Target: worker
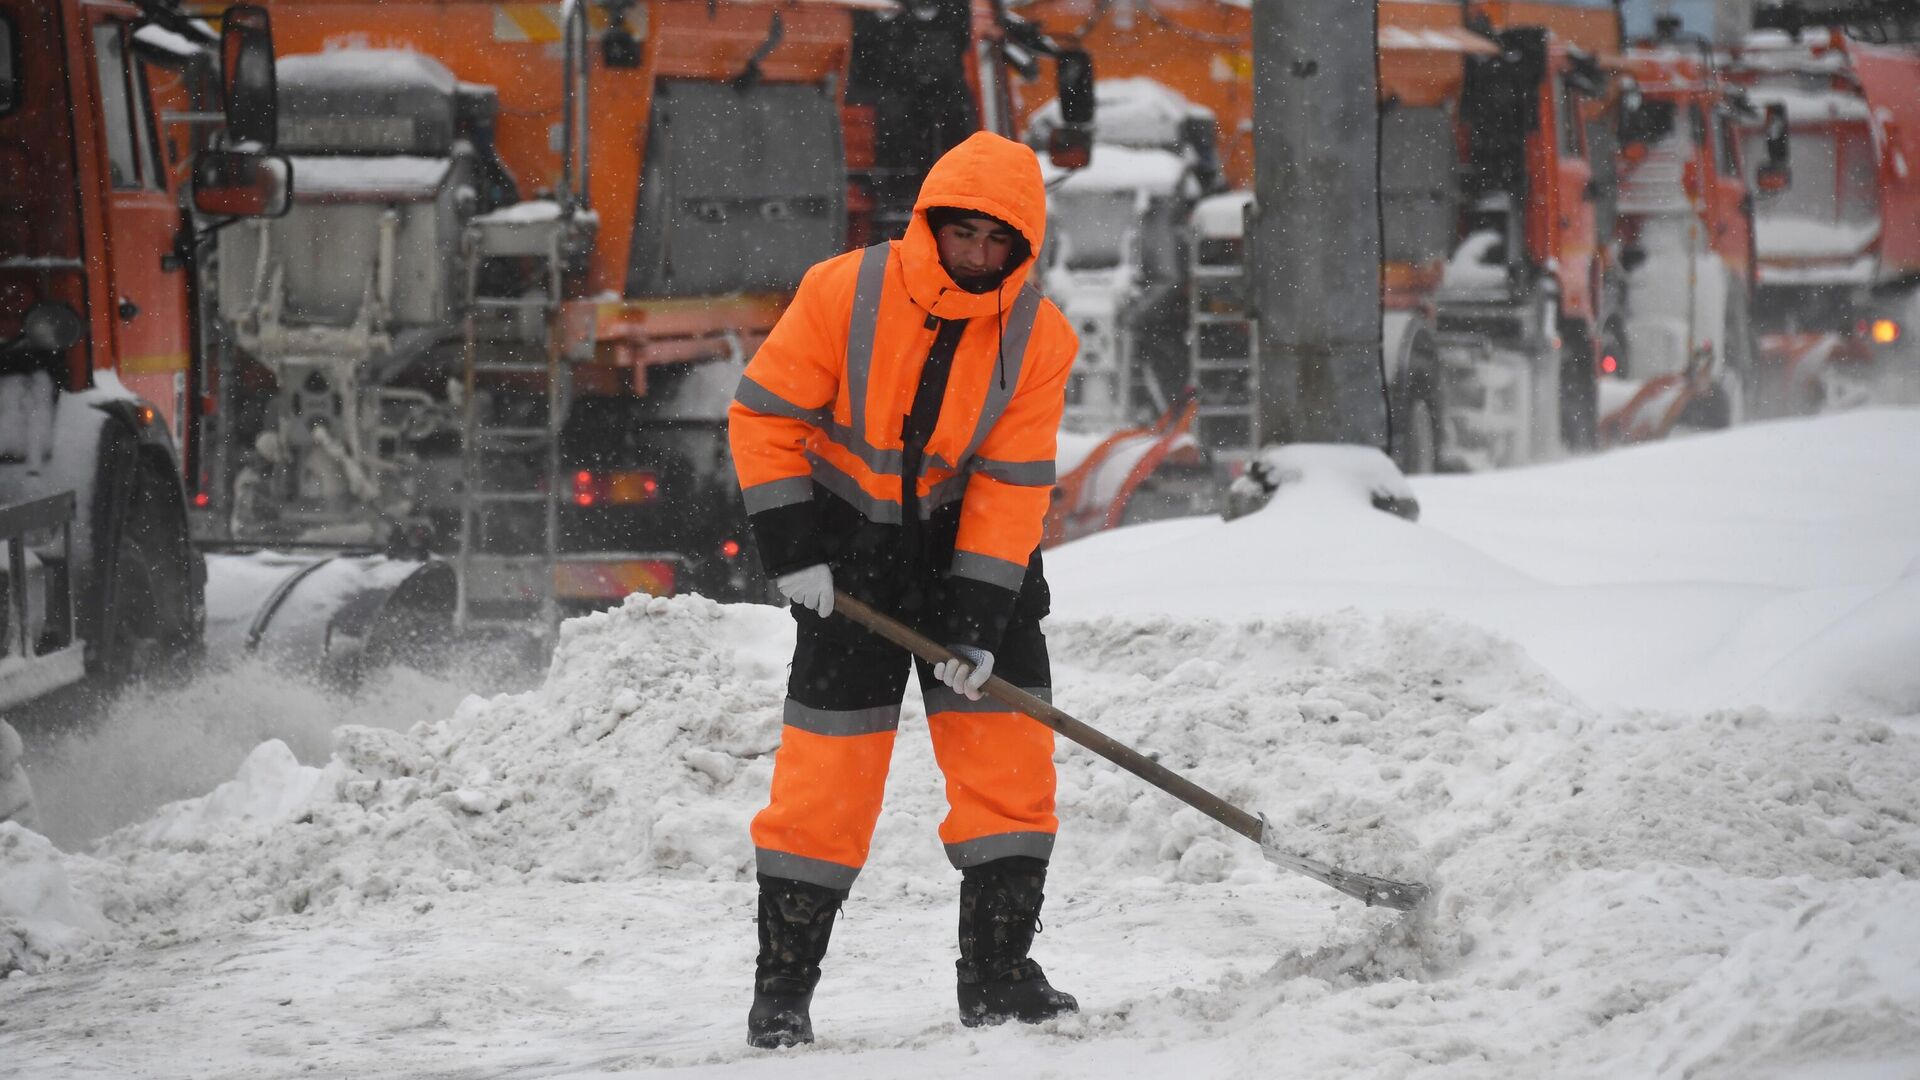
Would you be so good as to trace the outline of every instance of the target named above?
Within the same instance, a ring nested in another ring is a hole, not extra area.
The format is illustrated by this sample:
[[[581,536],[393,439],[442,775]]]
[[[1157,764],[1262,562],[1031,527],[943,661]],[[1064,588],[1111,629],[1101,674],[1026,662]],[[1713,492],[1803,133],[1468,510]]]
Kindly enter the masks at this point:
[[[796,644],[768,804],[751,822],[760,889],[755,993],[748,1024],[750,1045],[771,1048],[812,1041],[810,1004],[835,916],[869,855],[910,665],[907,653],[832,612],[837,588],[949,645],[961,659],[917,668],[936,759],[945,776],[948,810],[938,834],[961,876],[957,994],[963,1023],[1040,1022],[1078,1007],[1029,957],[1057,826],[1052,730],[981,694],[993,673],[1043,698],[1050,694],[1050,667],[1040,622],[1050,606],[1038,548],[1054,479],[1056,435],[1077,340],[1065,317],[1028,280],[1045,236],[1045,188],[1032,150],[984,131],[949,150],[929,170],[903,238],[839,256],[809,268],[790,306],[748,364],[729,414],[731,448],[760,556],[797,620]]]

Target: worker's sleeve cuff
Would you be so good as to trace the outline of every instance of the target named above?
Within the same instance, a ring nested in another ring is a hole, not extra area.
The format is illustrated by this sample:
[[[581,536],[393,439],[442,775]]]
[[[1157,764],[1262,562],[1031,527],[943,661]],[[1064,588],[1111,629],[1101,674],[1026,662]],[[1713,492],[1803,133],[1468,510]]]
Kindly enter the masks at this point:
[[[763,567],[771,578],[825,562],[826,558],[818,536],[818,511],[810,493],[811,481],[807,480],[809,494],[805,500],[785,502],[754,511],[749,503],[749,522]]]

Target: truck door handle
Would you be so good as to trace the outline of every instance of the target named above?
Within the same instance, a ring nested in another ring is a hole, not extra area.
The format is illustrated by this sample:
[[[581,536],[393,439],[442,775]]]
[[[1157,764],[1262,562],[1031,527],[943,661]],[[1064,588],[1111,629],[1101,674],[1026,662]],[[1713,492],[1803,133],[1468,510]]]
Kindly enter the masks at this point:
[[[140,312],[140,308],[131,298],[123,297],[119,300],[117,311],[123,322],[131,322]]]

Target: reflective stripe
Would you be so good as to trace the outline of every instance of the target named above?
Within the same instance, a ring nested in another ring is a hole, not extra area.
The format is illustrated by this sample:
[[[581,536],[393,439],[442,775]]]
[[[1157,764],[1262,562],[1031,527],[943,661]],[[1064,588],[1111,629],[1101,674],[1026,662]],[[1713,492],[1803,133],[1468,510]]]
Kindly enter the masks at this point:
[[[879,524],[902,524],[903,516],[901,504],[892,500],[877,498],[867,493],[854,478],[816,454],[809,453],[808,458],[812,467],[814,481],[852,506],[870,520]]]
[[[1049,461],[1004,462],[976,456],[971,464],[973,469],[1001,482],[1021,486],[1052,486],[1056,480],[1055,462]]]
[[[964,472],[936,483],[921,500],[923,516],[939,508],[963,498],[966,492],[968,477]]]
[[[878,498],[868,493],[857,480],[832,463],[809,452],[814,481],[876,523],[894,525],[903,524],[902,504],[890,499]],[[964,497],[969,476],[963,472],[938,482],[920,500],[923,516]]]
[[[995,713],[1019,713],[1008,705],[993,698],[984,696],[978,701],[971,700],[940,683],[930,688],[923,688],[923,698],[928,714],[943,713],[967,713],[972,714]],[[1023,691],[1051,704],[1051,692],[1049,687],[1021,687]]]
[[[949,575],[977,580],[1013,591],[1019,591],[1027,573],[1027,565],[967,551],[955,551]]]
[[[865,249],[861,259],[850,317],[846,362],[853,441],[857,445],[866,444],[866,414],[868,383],[891,243],[883,242]]]
[[[849,428],[833,423],[827,430],[828,437],[836,444],[859,457],[871,470],[885,475],[898,476],[902,474],[904,466],[903,450],[895,449],[885,449],[872,446],[859,437]]]
[[[887,705],[851,710],[836,710],[818,709],[788,698],[785,703],[783,722],[787,725],[816,735],[840,737],[868,735],[893,731],[899,727],[900,704]]]
[[[769,390],[747,375],[742,374],[733,400],[759,414],[785,417],[809,423],[817,427],[826,427],[831,421],[831,413],[827,408],[810,410],[791,402]]]
[[[828,438],[879,476],[900,477],[904,470],[904,450],[874,446],[866,437],[867,397],[882,296],[891,250],[887,242],[864,248],[859,266],[848,331],[846,375],[852,426],[843,426],[831,420],[816,421]],[[1003,326],[1000,343],[1008,368],[1004,389],[996,376],[990,383],[961,464],[968,463],[1018,388],[1026,347],[1043,297],[1029,284],[1023,287]],[[904,520],[900,502],[872,497],[853,477],[814,454],[808,454],[816,481],[878,524],[899,524]],[[981,472],[1007,483],[1025,486],[1050,486],[1054,481],[1054,463],[981,461],[974,464]],[[964,498],[967,476],[960,465],[930,454],[928,462],[957,474],[933,486],[920,502],[927,513]],[[743,404],[762,412],[753,402],[742,398]]]
[[[809,475],[767,482],[742,489],[742,496],[746,511],[750,515],[785,506],[810,501],[813,494],[813,480]]]
[[[1026,856],[1048,860],[1054,845],[1054,834],[1042,832],[1017,832],[986,836],[961,843],[945,845],[947,854],[953,867],[963,869],[1011,856]]]
[[[757,872],[768,876],[800,881],[842,891],[850,888],[860,872],[860,868],[763,848],[756,848]]]
[[[1008,368],[1003,388],[1000,378],[992,379],[971,439],[962,458],[971,459],[1006,408],[1018,386],[1028,338],[1034,325],[1042,296],[1032,284],[1023,287],[1004,325],[1001,344]]]

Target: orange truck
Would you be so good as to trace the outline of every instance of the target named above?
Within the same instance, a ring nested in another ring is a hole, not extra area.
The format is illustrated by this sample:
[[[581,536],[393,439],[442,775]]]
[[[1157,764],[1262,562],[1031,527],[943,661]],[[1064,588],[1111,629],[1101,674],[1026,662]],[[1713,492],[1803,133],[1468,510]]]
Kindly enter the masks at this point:
[[[0,395],[0,643],[0,710],[89,679],[111,682],[168,668],[196,650],[204,617],[205,565],[189,541],[185,476],[196,419],[197,344],[205,333],[195,270],[209,222],[231,222],[283,209],[289,188],[286,162],[271,155],[272,53],[263,11],[243,4],[231,10],[219,39],[163,3],[111,0],[0,0]]]
[[[1755,195],[1779,192],[1788,182],[1785,132],[1758,146],[1744,145],[1744,133],[1766,119],[1724,75],[1716,52],[1704,41],[1680,39],[1672,22],[1663,21],[1655,38],[1628,49],[1617,65],[1622,84],[1617,234],[1623,295],[1602,359],[1601,439],[1609,444],[1663,437],[1676,426],[1724,427],[1744,417],[1755,389],[1753,312]]]
[[[1619,17],[1612,4],[1481,3],[1381,0],[1378,30],[1382,127],[1384,354],[1395,438],[1392,453],[1409,471],[1506,465],[1546,458],[1592,443],[1597,421],[1597,352],[1617,293],[1608,259],[1609,189],[1593,165],[1612,153],[1605,141],[1612,91],[1608,62],[1619,50]],[[1251,167],[1252,95],[1251,10],[1229,0],[1178,0],[1109,4],[1088,0],[1036,0],[1020,9],[1055,35],[1077,41],[1095,56],[1104,75],[1154,80],[1212,117],[1222,174],[1239,190],[1212,196],[1193,209],[1182,271],[1189,304],[1188,383],[1197,394],[1196,433],[1209,454],[1232,465],[1259,441],[1252,409],[1258,365],[1243,303],[1242,231]]]
[[[1860,41],[1843,32],[1844,6],[1811,19],[1790,7],[1773,11],[1774,18],[1735,48],[1727,71],[1757,107],[1784,114],[1791,184],[1755,198],[1757,365],[1763,411],[1788,414],[1895,398],[1920,399],[1920,43],[1911,38],[1920,22],[1920,7],[1890,3],[1856,9],[1860,18],[1893,17],[1903,9],[1908,39],[1879,45]],[[1754,125],[1744,133],[1748,146],[1759,148],[1781,132]]]
[[[400,556],[447,559],[455,569],[457,626],[507,625],[614,602],[633,592],[750,595],[758,583],[725,451],[724,410],[735,379],[807,265],[845,246],[847,182],[839,112],[857,2],[721,3],[674,0],[586,5],[342,0],[274,0],[283,146],[299,180],[291,214],[222,232],[218,256],[220,328],[213,350],[224,424],[203,480],[202,534],[230,543],[362,545]]]
[[[437,0],[271,0],[279,56],[280,140],[298,179],[291,214],[222,231],[217,242],[218,331],[211,343],[219,431],[200,478],[202,536],[235,545],[350,545],[412,559],[443,558],[455,568],[455,625],[515,624],[615,602],[634,591],[748,597],[764,594],[726,448],[725,409],[739,374],[809,265],[896,229],[933,158],[981,126],[1009,130],[1020,90],[1011,76],[1054,45],[995,3],[938,0],[904,10],[889,0],[601,0],[575,4]]]

